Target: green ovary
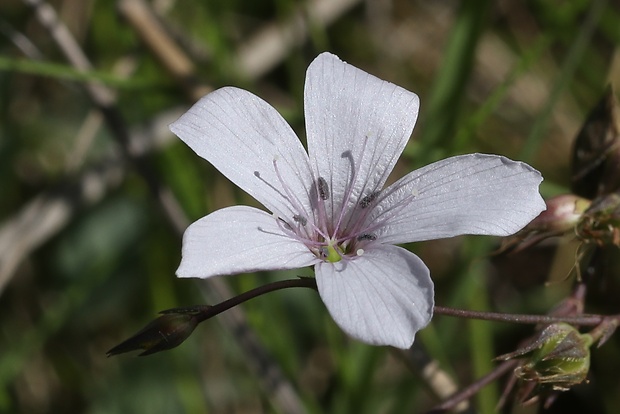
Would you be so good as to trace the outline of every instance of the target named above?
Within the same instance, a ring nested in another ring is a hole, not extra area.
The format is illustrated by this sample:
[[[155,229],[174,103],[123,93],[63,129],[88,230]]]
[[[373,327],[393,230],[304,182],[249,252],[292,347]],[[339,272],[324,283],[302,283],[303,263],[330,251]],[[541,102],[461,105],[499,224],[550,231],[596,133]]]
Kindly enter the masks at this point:
[[[341,257],[342,252],[339,246],[334,246],[334,245],[330,243],[326,246],[327,254],[325,259],[329,262],[333,263],[338,262],[342,259],[342,255]]]

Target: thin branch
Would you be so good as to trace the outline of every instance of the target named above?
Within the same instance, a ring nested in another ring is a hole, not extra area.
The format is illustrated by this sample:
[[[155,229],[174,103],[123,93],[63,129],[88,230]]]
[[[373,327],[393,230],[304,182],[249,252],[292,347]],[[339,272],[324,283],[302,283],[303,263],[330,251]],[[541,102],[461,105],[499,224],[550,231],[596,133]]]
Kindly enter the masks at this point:
[[[414,372],[420,375],[435,396],[440,400],[444,400],[452,396],[459,390],[456,382],[450,374],[443,369],[438,361],[430,356],[421,341],[415,341],[412,347],[408,350],[393,349],[393,353],[400,359]],[[464,401],[453,408],[455,412],[464,414],[471,412],[471,407],[468,401]]]
[[[520,362],[517,360],[511,360],[502,363],[492,371],[441,403],[428,412],[428,414],[437,414],[446,412],[453,409],[463,402],[469,399],[482,389],[486,385],[494,381],[515,367]]]
[[[7,37],[23,54],[31,59],[36,60],[42,59],[42,53],[36,46],[27,36],[20,32],[14,29],[10,23],[4,19],[0,17],[0,33]]]
[[[585,315],[565,316],[543,315],[514,314],[490,312],[484,312],[450,308],[447,307],[435,306],[434,310],[435,314],[473,319],[524,324],[549,324],[562,322],[574,325],[585,326],[595,326],[600,325],[603,321],[611,319],[620,319],[620,315],[612,315],[608,316],[602,315]]]
[[[195,66],[191,60],[169,35],[159,21],[148,3],[143,0],[120,0],[118,4],[119,10],[136,31],[142,40],[162,64],[165,68],[187,93],[191,101],[196,101],[213,89],[200,83],[197,77]]]
[[[271,23],[265,26],[238,48],[234,62],[234,66],[239,75],[247,79],[256,79],[262,77],[284,59],[292,49],[303,43],[308,36],[312,25],[319,27],[326,27],[359,3],[362,0],[310,0],[293,12],[286,22],[280,23]]]
[[[0,230],[0,295],[20,264],[28,255],[67,225],[76,210],[83,205],[91,205],[101,200],[108,190],[120,184],[125,171],[117,160],[110,162],[105,162],[96,167],[91,168],[80,176],[76,183],[64,183],[55,189],[44,192],[33,199],[14,216],[2,223]]]
[[[126,165],[122,160],[120,154],[112,154],[84,171],[77,177],[67,177],[53,188],[43,192],[36,196],[11,217],[2,222],[0,226],[0,296],[24,259],[64,228],[69,222],[74,212],[81,208],[95,204],[103,198],[106,193],[120,184],[126,172]],[[132,129],[130,143],[131,153],[135,156],[142,156],[154,150],[168,146],[173,140],[167,128],[168,124],[181,115],[181,109],[160,114],[143,127]]]

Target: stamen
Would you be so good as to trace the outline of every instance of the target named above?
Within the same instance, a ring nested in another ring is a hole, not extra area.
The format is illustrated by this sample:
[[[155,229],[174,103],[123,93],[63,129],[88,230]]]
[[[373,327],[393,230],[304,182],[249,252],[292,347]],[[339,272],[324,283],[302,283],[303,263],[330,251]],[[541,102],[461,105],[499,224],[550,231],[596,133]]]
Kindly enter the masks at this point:
[[[317,181],[317,187],[319,196],[321,200],[325,200],[329,199],[329,189],[328,185],[326,181],[323,177],[319,177]]]
[[[278,167],[277,161],[279,157],[273,159],[273,164],[276,175],[284,191],[285,191],[286,197],[295,209],[300,212],[305,212],[305,209],[301,206],[303,205],[294,195],[288,186],[283,180]],[[312,225],[312,229],[320,235],[325,238],[328,236],[313,224]],[[256,177],[260,177],[260,173],[255,172]],[[305,217],[298,214],[295,215],[297,216],[305,218]],[[311,235],[307,235],[309,239]],[[305,224],[302,225],[305,226]]]
[[[410,202],[417,198],[419,196],[420,192],[418,188],[413,188],[410,192],[401,199],[396,202],[373,218],[373,224],[366,228],[367,232],[376,230],[384,226],[390,219],[399,214],[402,210],[408,206]],[[385,198],[389,197],[393,194],[384,194]]]
[[[377,238],[378,237],[374,234],[369,233],[366,233],[359,235],[357,238],[358,241],[375,241]]]
[[[366,208],[376,200],[380,194],[380,191],[376,191],[372,193],[368,195],[367,195],[360,200],[359,204],[362,209]]]
[[[294,229],[292,227],[288,222],[273,213],[272,215],[276,220],[278,227],[287,235],[293,239],[297,240],[301,242],[310,248],[314,248],[323,249],[326,243],[314,240],[308,236],[304,236]]]
[[[360,248],[360,249],[357,250],[356,253],[357,256],[362,256],[364,254],[364,250]]]
[[[290,236],[294,235],[297,236],[293,229],[287,221],[281,218],[274,213],[272,215],[275,219],[278,226],[281,230]]]
[[[341,228],[341,226],[346,227],[348,223],[343,223],[344,218],[345,219],[347,203],[351,198],[358,175],[359,168],[356,168],[355,161],[351,150],[347,150],[341,154],[341,158],[347,158],[351,165],[351,173],[352,173],[348,187],[345,192],[340,209],[339,215],[334,227],[333,234],[337,234]],[[360,153],[359,163],[362,164],[369,136],[365,135]]]
[[[287,195],[282,193],[281,191],[271,184],[264,179],[262,177],[259,171],[254,171],[254,176],[256,177],[262,182],[281,196],[286,199],[287,197]]]
[[[307,220],[305,217],[298,214],[297,214],[293,216],[293,220],[298,223],[302,226],[306,226],[307,222]]]
[[[282,187],[286,194],[286,198],[293,206],[297,211],[303,211],[302,204],[293,194],[287,184],[283,180],[277,165],[277,158],[273,158],[273,164],[276,175]],[[255,176],[257,173],[255,171]],[[256,175],[259,176],[261,175]]]

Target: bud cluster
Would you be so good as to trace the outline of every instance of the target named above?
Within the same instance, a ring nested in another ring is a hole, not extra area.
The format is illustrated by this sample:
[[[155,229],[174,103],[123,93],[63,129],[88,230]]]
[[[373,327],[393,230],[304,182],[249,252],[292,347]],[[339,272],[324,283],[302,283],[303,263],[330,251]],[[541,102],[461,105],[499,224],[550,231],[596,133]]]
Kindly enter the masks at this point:
[[[555,323],[546,327],[532,343],[514,352],[500,356],[498,360],[506,360],[518,357],[525,357],[524,362],[515,369],[515,376],[524,381],[531,381],[554,390],[564,391],[575,385],[582,383],[588,374],[590,363],[590,348],[594,339],[588,334],[582,334],[574,327],[565,323]]]

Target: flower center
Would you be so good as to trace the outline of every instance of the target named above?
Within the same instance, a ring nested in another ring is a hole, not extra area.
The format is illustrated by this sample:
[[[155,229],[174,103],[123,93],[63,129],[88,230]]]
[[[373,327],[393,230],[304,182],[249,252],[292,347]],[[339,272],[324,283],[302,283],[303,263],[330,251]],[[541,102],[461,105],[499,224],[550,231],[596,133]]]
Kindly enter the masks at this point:
[[[323,177],[316,178],[307,193],[310,197],[310,204],[306,203],[297,198],[296,192],[285,181],[278,168],[278,156],[273,159],[273,166],[283,192],[293,209],[291,217],[276,217],[281,228],[287,235],[303,243],[320,259],[330,263],[335,263],[344,259],[349,260],[364,254],[364,249],[377,240],[377,231],[380,226],[372,223],[367,223],[369,215],[380,198],[381,191],[365,191],[365,195],[354,192],[354,185],[356,181],[357,169],[353,168],[353,160],[351,168],[352,175],[346,189],[341,193],[330,188],[330,183]],[[335,194],[342,194],[342,202],[334,201]],[[353,158],[348,151],[346,159]],[[311,211],[302,206],[309,206]]]
[[[341,261],[343,257],[341,256],[345,254],[340,245],[336,244],[335,240],[330,240],[327,245],[321,248],[321,256],[327,261],[331,263],[335,263]]]

